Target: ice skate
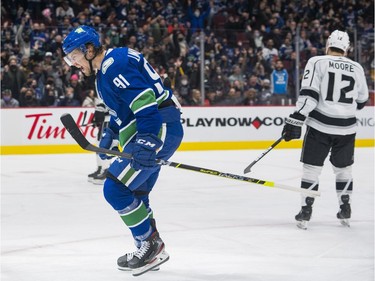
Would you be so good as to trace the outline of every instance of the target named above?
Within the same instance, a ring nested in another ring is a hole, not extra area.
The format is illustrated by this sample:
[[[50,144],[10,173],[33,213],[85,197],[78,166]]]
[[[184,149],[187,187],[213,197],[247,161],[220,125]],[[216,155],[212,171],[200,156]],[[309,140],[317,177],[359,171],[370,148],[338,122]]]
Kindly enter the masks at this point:
[[[138,276],[156,268],[160,265],[166,262],[169,258],[169,254],[165,250],[165,246],[157,231],[155,231],[149,238],[141,242],[141,247],[137,251],[133,253],[132,257],[127,256],[127,267],[131,269],[133,276]]]
[[[126,271],[130,271],[132,270],[128,265],[128,261],[131,260],[136,252],[135,250],[134,252],[128,253],[118,258],[117,263],[119,271],[120,270]],[[151,218],[150,221],[151,226],[154,231],[157,231],[156,226],[156,220],[153,218]],[[137,240],[134,240],[134,242],[137,248],[139,249],[141,246],[141,242]],[[161,268],[158,266],[150,270],[155,271],[157,271]]]
[[[94,172],[88,175],[88,182],[93,182],[93,178],[97,176],[101,171],[102,167],[100,166],[98,166],[97,170]]]
[[[118,268],[119,270],[126,271],[130,271],[133,269],[128,266],[128,261],[131,260],[136,252],[135,250],[134,252],[128,253],[118,258],[117,262]],[[153,271],[157,271],[161,269],[159,268],[161,267],[157,266],[150,270]]]
[[[119,271],[120,270],[127,271],[129,271],[133,270],[128,266],[128,261],[132,259],[134,255],[135,252],[136,254],[136,251],[130,253],[128,253],[118,258],[117,263]]]
[[[303,206],[300,212],[295,217],[295,218],[297,221],[297,227],[298,227],[305,230],[307,229],[307,225],[311,217],[312,211],[312,207],[310,206]]]
[[[105,170],[101,171],[97,174],[92,177],[92,181],[90,181],[94,184],[100,185],[103,184],[106,178],[107,174],[107,169],[103,169]]]
[[[350,227],[350,222],[349,220],[351,216],[351,208],[349,202],[349,196],[347,195],[343,195],[341,198],[343,203],[344,204],[340,205],[340,210],[337,214],[337,218],[339,219],[341,224],[344,226]]]
[[[295,217],[295,218],[297,222],[297,227],[298,227],[305,230],[307,229],[307,225],[311,218],[312,212],[312,205],[314,201],[314,198],[308,197],[306,199],[306,206],[302,206],[301,210]]]

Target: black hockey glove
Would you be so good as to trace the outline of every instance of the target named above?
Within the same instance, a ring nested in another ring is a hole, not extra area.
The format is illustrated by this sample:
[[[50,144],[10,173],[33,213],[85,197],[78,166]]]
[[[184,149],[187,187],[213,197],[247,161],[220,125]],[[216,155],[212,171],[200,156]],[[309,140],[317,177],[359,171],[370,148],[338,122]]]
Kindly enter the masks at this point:
[[[97,111],[94,112],[94,118],[93,116],[92,122],[94,127],[100,127],[103,122],[104,122],[105,116],[105,112]]]
[[[301,136],[302,127],[306,118],[305,116],[299,113],[296,112],[292,114],[285,120],[286,125],[285,123],[282,133],[284,140],[288,142],[289,141],[293,139],[299,139]]]
[[[94,127],[100,127],[104,121],[105,120],[105,116],[107,112],[107,110],[104,104],[102,103],[101,103],[97,105],[96,106],[94,114],[92,121]]]

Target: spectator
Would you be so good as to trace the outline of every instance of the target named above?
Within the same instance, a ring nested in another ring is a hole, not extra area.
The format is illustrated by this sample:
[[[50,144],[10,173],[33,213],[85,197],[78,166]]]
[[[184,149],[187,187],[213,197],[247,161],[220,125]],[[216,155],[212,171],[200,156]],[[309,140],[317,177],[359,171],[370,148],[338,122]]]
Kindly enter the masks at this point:
[[[40,104],[36,98],[35,92],[34,89],[30,88],[23,88],[21,89],[20,106],[23,107],[36,107],[40,105]]]
[[[224,77],[230,77],[234,65],[240,65],[245,81],[244,90],[249,90],[248,77],[253,74],[261,80],[269,78],[278,58],[282,60],[289,77],[289,95],[294,94],[293,87],[300,83],[295,72],[296,58],[298,54],[301,70],[312,56],[324,54],[326,40],[331,31],[338,25],[346,28],[351,36],[356,32],[361,49],[357,54],[349,52],[348,57],[363,64],[369,81],[373,57],[374,27],[373,21],[374,13],[368,1],[353,4],[343,4],[343,8],[334,11],[329,4],[326,8],[323,3],[311,1],[305,4],[286,4],[279,1],[267,6],[267,1],[261,1],[250,8],[247,1],[212,1],[206,0],[190,1],[183,5],[178,5],[178,1],[136,1],[122,0],[106,2],[99,0],[89,2],[81,0],[50,2],[33,1],[42,3],[37,7],[39,14],[23,0],[14,9],[5,1],[3,7],[3,27],[1,31],[1,55],[3,74],[2,84],[7,83],[6,66],[11,56],[15,55],[20,68],[24,74],[36,79],[38,88],[43,89],[47,76],[53,76],[56,84],[56,88],[63,89],[61,82],[69,86],[71,73],[62,62],[61,45],[62,39],[75,26],[82,24],[92,25],[100,32],[107,47],[126,45],[142,52],[155,67],[161,73],[173,67],[175,60],[179,57],[182,63],[175,76],[168,71],[172,89],[182,76],[187,74],[190,86],[200,89],[200,41],[196,30],[206,30],[204,60],[210,60],[204,74],[208,91],[227,93],[229,89]],[[300,26],[300,54],[293,51],[297,34],[297,26]],[[51,52],[53,56],[52,70],[50,64],[46,64],[45,52]],[[211,28],[223,28],[225,24],[233,30],[238,30],[239,34]],[[88,88],[93,88],[93,81],[85,79],[81,84]],[[194,12],[201,17],[209,10],[211,14],[202,20],[195,19]],[[215,67],[221,67],[221,74],[216,74]],[[271,39],[274,47],[268,47]],[[191,13],[183,9],[190,7]],[[246,58],[242,52],[247,49]],[[42,64],[38,73],[38,67],[38,63]],[[89,7],[92,2],[92,13]],[[38,89],[34,89],[38,97]],[[221,76],[222,81],[216,77]],[[29,66],[27,70],[27,58]]]
[[[63,21],[59,21],[58,32],[60,35],[65,36],[74,28],[69,17],[67,16],[66,16],[61,20]]]
[[[42,68],[45,69],[46,69],[47,66],[51,66],[52,68],[53,62],[53,56],[52,52],[46,52],[44,58],[43,62],[41,64]]]
[[[187,75],[182,75],[176,86],[177,91],[178,91],[180,96],[184,102],[182,103],[186,104],[188,102],[191,89],[189,84],[188,77]]]
[[[39,103],[42,98],[44,93],[43,92],[43,88],[44,82],[43,83],[39,83],[39,85],[38,86],[38,81],[34,78],[28,78],[25,86],[32,89],[35,97]],[[42,80],[45,81],[44,79]],[[48,81],[47,84],[48,86]]]
[[[73,88],[74,92],[74,99],[78,100],[81,105],[82,103],[85,98],[81,82],[79,80],[79,76],[76,74],[71,75],[67,88],[68,87],[69,87]]]
[[[259,48],[263,49],[264,48],[263,37],[260,32],[259,30],[254,30],[254,34],[253,34],[255,45],[255,47],[258,49]]]
[[[193,40],[193,42],[190,47],[187,55],[188,63],[191,65],[198,62],[200,57],[200,49],[199,44],[200,44],[199,40],[200,40],[199,36],[196,36]]]
[[[193,63],[192,67],[188,70],[187,74],[189,77],[189,83],[191,88],[195,88],[196,89],[200,87],[200,72],[199,67],[197,63]]]
[[[91,14],[91,15],[96,16],[102,17],[103,15],[103,11],[105,10],[105,6],[104,5],[100,5],[99,0],[93,0],[93,1],[89,6],[89,10]]]
[[[41,29],[41,24],[37,23],[33,23],[32,31],[31,32],[30,36],[31,44],[31,48],[36,49],[42,51],[44,51],[47,40],[48,39],[46,34],[42,28]]]
[[[56,55],[56,60],[58,56],[58,58],[61,59],[62,41],[62,36],[60,34],[56,34],[51,40],[49,47],[49,51]]]
[[[291,55],[294,50],[294,48],[291,43],[291,41],[287,36],[284,40],[284,42],[281,46],[279,50],[280,58],[282,60],[291,60]]]
[[[274,43],[273,39],[268,39],[265,47],[263,48],[262,53],[264,59],[267,63],[268,65],[272,65],[273,62],[279,57],[279,53],[277,49],[274,47]]]
[[[262,87],[261,91],[257,93],[257,104],[262,105],[269,105],[271,104],[272,96],[271,83],[269,79],[264,79],[262,82]]]
[[[47,98],[46,96],[47,96],[49,92],[50,95],[48,96],[53,96],[55,97],[55,101],[58,102],[59,96],[60,98],[63,94],[63,92],[61,88],[57,87],[55,83],[55,79],[51,76],[49,76],[46,81],[45,86],[43,90],[43,96],[41,99],[41,105],[42,105],[46,102],[46,98],[47,99],[47,103],[52,99],[51,97]],[[51,93],[52,91],[53,95]]]
[[[161,44],[155,44],[153,48],[153,52],[152,53],[149,57],[150,59],[150,63],[153,62],[152,65],[155,66],[163,67],[164,69],[167,68],[167,59],[165,50],[165,46]]]
[[[24,72],[20,70],[19,66],[18,65],[16,57],[10,57],[8,65],[4,65],[4,71],[2,83],[2,88],[5,89],[10,89],[12,93],[12,95],[15,99],[20,100],[20,90],[22,86],[23,85],[24,85],[26,81],[26,77]]]
[[[118,46],[120,41],[120,34],[119,34],[117,26],[115,24],[111,24],[110,28],[107,32],[106,35],[105,42],[107,46],[107,48],[112,48],[110,47]]]
[[[248,106],[253,106],[258,104],[257,96],[258,96],[257,90],[253,88],[251,88],[246,91],[245,90],[244,96],[244,100],[243,98],[242,104]]]
[[[41,97],[41,90],[43,89],[46,82],[47,81],[48,73],[42,68],[41,63],[34,63],[32,67],[32,71],[30,75],[29,76],[27,85],[28,87],[32,87],[37,93],[38,94],[37,96],[39,100]],[[31,84],[29,80],[29,79],[31,79]]]
[[[7,89],[6,89],[2,91],[1,108],[12,108],[19,107],[19,102],[15,99],[12,97],[12,93],[11,90]]]
[[[60,106],[73,107],[77,107],[81,106],[81,104],[79,100],[73,97],[75,96],[74,92],[74,89],[71,87],[67,87],[66,90],[65,95],[60,101],[58,105]]]
[[[25,23],[29,20],[26,15],[26,17],[24,18],[22,18],[21,23],[17,31],[16,38],[16,42],[19,44],[20,48],[20,53],[21,55],[30,57],[32,48],[31,47],[30,32],[27,30],[25,30]]]
[[[4,25],[1,32],[1,49],[4,50],[12,51],[13,47],[13,43],[15,39],[14,31],[10,22],[6,21],[4,24]]]
[[[58,8],[57,6],[56,13],[56,17],[58,21],[62,21],[65,17],[72,18],[74,18],[75,15],[74,14],[73,8],[69,6],[69,1],[64,0]]]
[[[240,66],[238,65],[234,65],[233,67],[233,71],[231,75],[229,77],[229,82],[233,85],[234,82],[237,81],[239,82],[241,90],[243,88],[244,82],[244,75],[242,71]]]
[[[175,42],[176,50],[177,54],[176,52],[177,57],[186,57],[189,51],[189,46],[183,33],[179,32],[175,33],[174,34],[174,38],[177,37],[177,41],[179,42]]]
[[[271,75],[272,89],[273,89],[272,104],[275,105],[283,105],[287,104],[288,94],[288,73],[284,68],[283,63],[281,60],[277,60],[275,68]]]
[[[91,89],[90,89],[86,91],[86,97],[83,102],[82,105],[82,107],[94,107],[98,104],[100,103],[100,99],[97,96],[95,90]]]
[[[57,21],[52,16],[52,12],[50,8],[47,8],[42,11],[42,15],[44,16],[43,21],[44,24],[49,28],[53,28],[57,26]]]
[[[201,106],[202,104],[202,98],[201,91],[197,89],[193,89],[191,92],[191,96],[188,101],[188,105],[191,106]]]
[[[240,90],[233,87],[231,87],[228,92],[228,94],[217,104],[220,105],[243,105],[244,100],[242,96],[241,97],[241,92]]]
[[[215,91],[211,90],[207,92],[206,99],[207,105],[212,106],[217,105],[219,101],[217,97],[217,95]]]
[[[310,50],[312,46],[312,44],[307,36],[307,31],[305,30],[301,30],[300,33],[300,38],[298,43],[299,45],[300,50],[302,51],[306,50]]]
[[[246,89],[248,89],[252,88],[256,89],[257,93],[259,91],[261,91],[262,87],[260,83],[259,78],[255,75],[251,75],[248,79],[248,84],[247,82]]]
[[[58,106],[59,102],[59,96],[57,95],[57,91],[55,90],[51,87],[47,87],[47,89],[41,101],[41,105],[43,106],[50,107],[54,107]]]
[[[24,74],[25,77],[29,77],[29,75],[31,72],[32,71],[31,68],[30,58],[28,56],[24,55],[25,56],[22,56],[19,68]]]
[[[92,24],[92,28],[93,26],[97,31],[101,33],[105,31],[107,28],[106,24],[103,23],[101,17],[97,15],[95,16],[93,16]]]
[[[191,0],[188,0],[188,18],[191,24],[191,33],[193,34],[198,31],[203,30],[205,26],[205,21],[208,16],[209,16],[211,7],[213,7],[213,1],[210,1],[210,6],[206,8],[208,9],[202,11],[200,8],[196,7],[194,8],[194,12],[192,5]]]

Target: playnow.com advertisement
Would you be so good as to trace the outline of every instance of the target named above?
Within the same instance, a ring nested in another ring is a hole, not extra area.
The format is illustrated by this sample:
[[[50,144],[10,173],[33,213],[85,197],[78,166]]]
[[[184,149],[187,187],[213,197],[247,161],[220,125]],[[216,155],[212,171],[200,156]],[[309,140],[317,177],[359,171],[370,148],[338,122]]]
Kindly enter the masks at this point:
[[[184,107],[182,111],[182,122],[185,133],[183,144],[189,144],[231,142],[231,143],[240,142],[273,141],[279,138],[287,116],[293,111],[293,107]],[[1,109],[1,154],[14,154],[6,149],[13,147],[54,145],[56,147],[76,144],[61,122],[60,117],[65,113],[70,113],[85,136],[89,141],[95,143],[98,129],[92,126],[94,108],[18,108],[16,109]],[[366,140],[373,144],[374,136],[374,107],[370,106],[357,112],[357,140]]]

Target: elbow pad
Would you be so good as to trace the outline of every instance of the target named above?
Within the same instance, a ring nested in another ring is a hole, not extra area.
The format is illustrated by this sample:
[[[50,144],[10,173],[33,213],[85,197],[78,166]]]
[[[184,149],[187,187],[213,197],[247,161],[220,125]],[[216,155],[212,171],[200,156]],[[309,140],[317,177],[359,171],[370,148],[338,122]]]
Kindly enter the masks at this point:
[[[301,89],[300,94],[296,103],[296,111],[305,116],[308,116],[310,112],[314,110],[318,104],[319,100],[319,94],[315,91],[311,89]]]

